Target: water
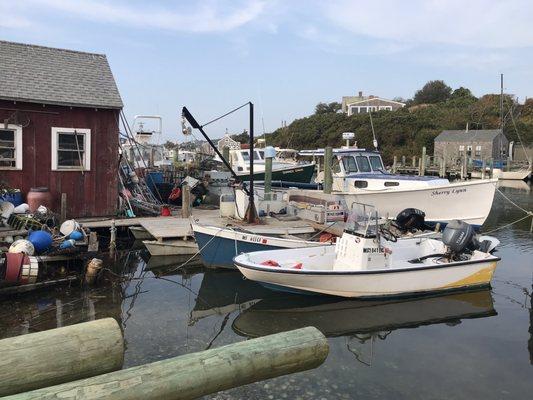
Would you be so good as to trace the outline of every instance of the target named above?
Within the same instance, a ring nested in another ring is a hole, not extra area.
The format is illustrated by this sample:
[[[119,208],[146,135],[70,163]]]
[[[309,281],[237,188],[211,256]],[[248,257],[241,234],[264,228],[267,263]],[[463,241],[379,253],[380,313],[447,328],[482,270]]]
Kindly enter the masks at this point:
[[[270,291],[241,278],[238,272],[207,270],[198,265],[176,274],[172,266],[152,268],[153,261],[146,263],[141,252],[130,252],[116,267],[129,278],[122,283],[114,281],[90,290],[63,287],[0,302],[0,337],[8,337],[107,316],[115,317],[123,326],[126,343],[125,367],[132,366],[245,340],[249,338],[314,324],[328,336],[330,351],[327,361],[317,369],[237,388],[207,397],[217,399],[322,399],[472,399],[530,398],[533,390],[533,316],[531,295],[533,287],[533,236],[529,231],[531,219],[494,233],[501,241],[498,254],[501,258],[491,289],[398,301],[363,301],[290,295]],[[519,218],[523,214],[497,194],[491,215],[485,226],[486,231],[500,227]],[[533,209],[533,192],[526,184],[515,187],[503,187],[502,191],[522,208]]]

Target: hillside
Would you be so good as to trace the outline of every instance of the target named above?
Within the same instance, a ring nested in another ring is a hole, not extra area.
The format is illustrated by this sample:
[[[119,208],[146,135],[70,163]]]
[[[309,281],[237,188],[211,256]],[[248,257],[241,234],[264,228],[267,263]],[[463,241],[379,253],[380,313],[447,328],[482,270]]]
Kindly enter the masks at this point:
[[[397,111],[373,111],[372,116],[375,132],[386,162],[390,163],[393,156],[410,156],[420,154],[422,146],[426,146],[429,155],[433,153],[433,140],[444,129],[465,129],[468,122],[470,129],[491,129],[498,128],[500,124],[499,107],[500,96],[488,94],[478,99],[470,95],[453,97],[445,101],[432,104],[421,104],[403,108]],[[341,132],[354,132],[359,147],[372,148],[372,133],[369,114],[348,115],[336,112],[321,112],[294,121],[286,127],[277,130],[271,134],[268,141],[272,145],[299,149],[329,146],[341,146],[343,142]],[[509,140],[519,141],[515,126],[525,144],[533,144],[533,99],[527,100],[524,105],[518,105],[511,96],[504,96],[505,119],[504,132]]]

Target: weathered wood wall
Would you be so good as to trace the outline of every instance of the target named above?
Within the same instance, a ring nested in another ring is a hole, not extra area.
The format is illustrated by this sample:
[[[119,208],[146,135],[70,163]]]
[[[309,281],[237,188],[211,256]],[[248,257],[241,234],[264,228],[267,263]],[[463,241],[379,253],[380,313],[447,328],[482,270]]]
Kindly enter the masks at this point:
[[[15,118],[23,127],[22,137],[23,155],[23,170],[0,170],[0,180],[16,188],[20,188],[25,196],[32,187],[44,186],[49,188],[54,199],[53,210],[59,214],[60,208],[61,193],[67,193],[67,217],[74,217],[110,215],[114,213],[117,199],[117,173],[119,130],[119,110],[67,107],[7,101],[0,100],[0,123],[11,117],[9,123],[16,123]],[[51,166],[51,127],[91,128],[91,170],[83,173],[79,171],[52,171]]]

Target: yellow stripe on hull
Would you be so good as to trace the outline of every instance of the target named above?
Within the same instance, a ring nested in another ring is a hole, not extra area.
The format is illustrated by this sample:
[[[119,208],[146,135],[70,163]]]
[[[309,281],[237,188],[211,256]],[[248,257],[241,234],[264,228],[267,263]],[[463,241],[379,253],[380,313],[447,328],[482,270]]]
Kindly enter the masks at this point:
[[[442,287],[448,289],[461,287],[474,286],[484,285],[489,284],[492,278],[494,272],[496,268],[497,262],[493,262],[487,267],[482,269],[471,275],[467,277]]]

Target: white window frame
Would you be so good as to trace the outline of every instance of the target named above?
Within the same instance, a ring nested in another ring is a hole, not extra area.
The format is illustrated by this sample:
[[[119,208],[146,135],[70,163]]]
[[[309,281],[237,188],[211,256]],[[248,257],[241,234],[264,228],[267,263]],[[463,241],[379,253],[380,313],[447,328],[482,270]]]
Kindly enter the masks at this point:
[[[465,146],[463,145],[459,145],[459,152],[464,152],[465,148]]]
[[[91,165],[91,130],[82,128],[72,128],[52,127],[51,132],[51,169],[54,171],[63,171],[61,172],[70,171],[75,172],[86,171],[90,171]],[[69,133],[74,134],[75,131],[78,134],[82,134],[85,136],[84,151],[83,163],[80,168],[74,167],[66,167],[58,166],[58,137],[59,133]]]
[[[22,148],[23,150],[22,141],[22,125],[8,124],[6,129],[4,129],[4,125],[0,123],[0,130],[10,130],[14,131],[15,153],[15,167],[0,166],[0,170],[22,170],[23,166],[22,159],[23,153]]]

